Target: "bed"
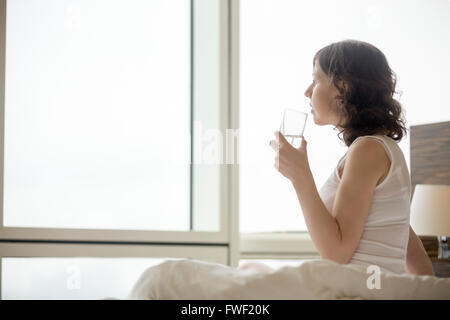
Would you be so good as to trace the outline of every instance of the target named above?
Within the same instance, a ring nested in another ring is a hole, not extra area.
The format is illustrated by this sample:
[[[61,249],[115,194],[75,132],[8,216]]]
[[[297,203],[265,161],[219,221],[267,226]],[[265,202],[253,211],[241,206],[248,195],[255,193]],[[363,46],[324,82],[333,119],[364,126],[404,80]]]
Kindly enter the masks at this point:
[[[241,270],[224,265],[189,259],[180,259],[166,261],[145,271],[140,277],[129,294],[129,299],[180,299],[205,300],[263,300],[332,299],[443,299],[450,300],[450,279],[434,276],[418,276],[405,273],[397,274],[353,264],[344,265],[325,259],[306,261],[298,266],[287,266],[268,272],[260,272],[251,269]],[[414,193],[415,184],[450,184],[450,122],[444,122],[410,127],[410,148],[411,178]]]

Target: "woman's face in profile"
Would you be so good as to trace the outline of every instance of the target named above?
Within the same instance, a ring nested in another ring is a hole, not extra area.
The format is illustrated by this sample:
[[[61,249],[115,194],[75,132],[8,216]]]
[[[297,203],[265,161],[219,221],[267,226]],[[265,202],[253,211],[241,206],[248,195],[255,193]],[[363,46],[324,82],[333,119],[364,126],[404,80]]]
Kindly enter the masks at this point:
[[[337,100],[335,98],[339,93],[327,76],[321,68],[319,63],[317,61],[314,65],[312,77],[313,77],[312,83],[309,86],[304,93],[306,97],[310,98],[311,111],[314,121],[318,125],[337,125],[339,117]]]

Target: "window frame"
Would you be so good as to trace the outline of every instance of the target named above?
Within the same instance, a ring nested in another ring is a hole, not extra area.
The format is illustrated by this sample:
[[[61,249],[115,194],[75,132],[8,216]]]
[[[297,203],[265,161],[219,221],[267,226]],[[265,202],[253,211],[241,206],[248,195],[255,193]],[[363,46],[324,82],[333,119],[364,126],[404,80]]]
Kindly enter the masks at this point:
[[[165,257],[172,258],[202,259],[214,262],[226,264],[227,258],[226,245],[216,245],[212,246],[183,244],[175,245],[170,244],[168,245],[161,244],[149,245],[145,244],[107,243],[67,243],[51,242],[31,243],[3,242],[0,254],[0,258],[17,257],[63,257],[68,258],[72,257],[125,258],[137,258],[141,257],[150,258],[161,258]]]
[[[220,200],[220,231],[198,231],[192,230],[192,218],[195,213],[191,209],[191,230],[187,231],[120,230],[114,229],[90,229],[7,227],[3,226],[3,179],[4,161],[5,81],[6,9],[8,0],[0,0],[0,120],[0,222],[0,240],[28,240],[89,241],[132,242],[174,243],[219,244],[225,244],[229,242],[228,209],[226,205],[228,201],[228,168],[224,166],[220,170],[220,181],[216,182],[220,184],[221,195]],[[219,109],[221,128],[227,128],[228,120],[226,116],[228,99],[228,67],[228,4],[225,0],[220,2],[220,64],[220,96]],[[194,0],[191,0],[191,48],[193,44],[194,35],[192,31],[195,20],[193,20]],[[193,187],[193,173],[191,162],[191,199]],[[191,70],[193,70],[192,64],[195,50],[191,49]],[[195,108],[191,97],[191,123],[192,125],[192,112]],[[193,91],[191,82],[191,96]],[[195,139],[191,133],[191,140]]]
[[[321,257],[314,245],[308,232],[261,232],[259,233],[247,233],[241,234],[240,245],[240,255],[241,259],[317,259]]]
[[[222,165],[217,166],[218,178],[214,182],[219,184],[220,193],[217,206],[219,214],[220,227],[219,231],[192,231],[193,221],[192,199],[191,203],[191,230],[187,231],[122,230],[112,229],[37,228],[21,227],[8,227],[3,225],[3,181],[4,159],[5,70],[6,16],[7,0],[0,0],[0,257],[35,256],[94,256],[125,257],[136,256],[136,248],[140,252],[139,256],[152,257],[162,254],[166,257],[185,257],[192,251],[195,257],[201,259],[208,259],[215,256],[221,256],[221,262],[233,266],[237,266],[239,258],[239,248],[237,191],[232,186],[238,182],[238,170],[236,165]],[[230,109],[238,110],[238,105],[230,107],[230,72],[238,72],[238,67],[230,68],[231,57],[230,52],[230,23],[232,14],[229,10],[238,11],[238,1],[234,0],[218,1],[219,19],[218,23],[220,33],[218,89],[219,94],[217,108],[219,127],[224,133],[226,128],[230,128]],[[195,50],[192,46],[194,39],[194,2],[199,0],[191,0],[191,151],[193,138],[192,125],[193,111],[199,107],[193,99],[194,68]],[[196,175],[191,160],[191,198]],[[102,250],[110,247],[116,249],[106,254]],[[234,58],[238,56],[237,48],[233,48]],[[224,247],[226,252],[226,259],[223,259]],[[1,287],[1,262],[0,264],[0,289]]]

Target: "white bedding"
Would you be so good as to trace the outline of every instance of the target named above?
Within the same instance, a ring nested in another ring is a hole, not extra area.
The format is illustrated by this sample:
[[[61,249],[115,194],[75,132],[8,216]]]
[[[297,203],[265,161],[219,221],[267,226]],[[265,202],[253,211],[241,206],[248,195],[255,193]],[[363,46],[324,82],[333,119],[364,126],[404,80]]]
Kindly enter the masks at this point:
[[[439,278],[432,276],[418,276],[405,273],[401,275],[389,272],[380,272],[379,277],[379,283],[380,289],[376,289],[375,273],[367,271],[366,267],[354,264],[343,265],[326,259],[306,261],[298,267],[286,266],[268,273],[259,273],[253,270],[240,270],[228,266],[196,260],[180,259],[182,260],[168,260],[158,265],[148,268],[139,278],[129,295],[128,299],[158,299],[227,300],[231,299],[242,300],[263,300],[322,299],[450,299],[450,278]]]

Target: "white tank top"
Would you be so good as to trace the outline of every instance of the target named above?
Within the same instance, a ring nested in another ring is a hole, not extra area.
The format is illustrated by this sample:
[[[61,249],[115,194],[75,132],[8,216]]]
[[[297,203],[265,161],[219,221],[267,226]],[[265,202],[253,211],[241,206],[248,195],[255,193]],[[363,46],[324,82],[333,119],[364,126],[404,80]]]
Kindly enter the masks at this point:
[[[404,156],[396,141],[385,135],[370,135],[359,137],[350,145],[345,155],[339,160],[338,164],[319,192],[321,199],[331,214],[335,196],[340,180],[338,172],[346,158],[348,151],[356,140],[370,138],[375,139],[381,143],[390,159],[391,163],[388,174],[382,182],[375,188],[367,219],[358,245],[349,263],[367,266],[374,265],[380,267],[381,271],[389,271],[400,274],[405,272],[405,266],[407,247],[409,237],[410,215],[411,183],[410,176]]]

